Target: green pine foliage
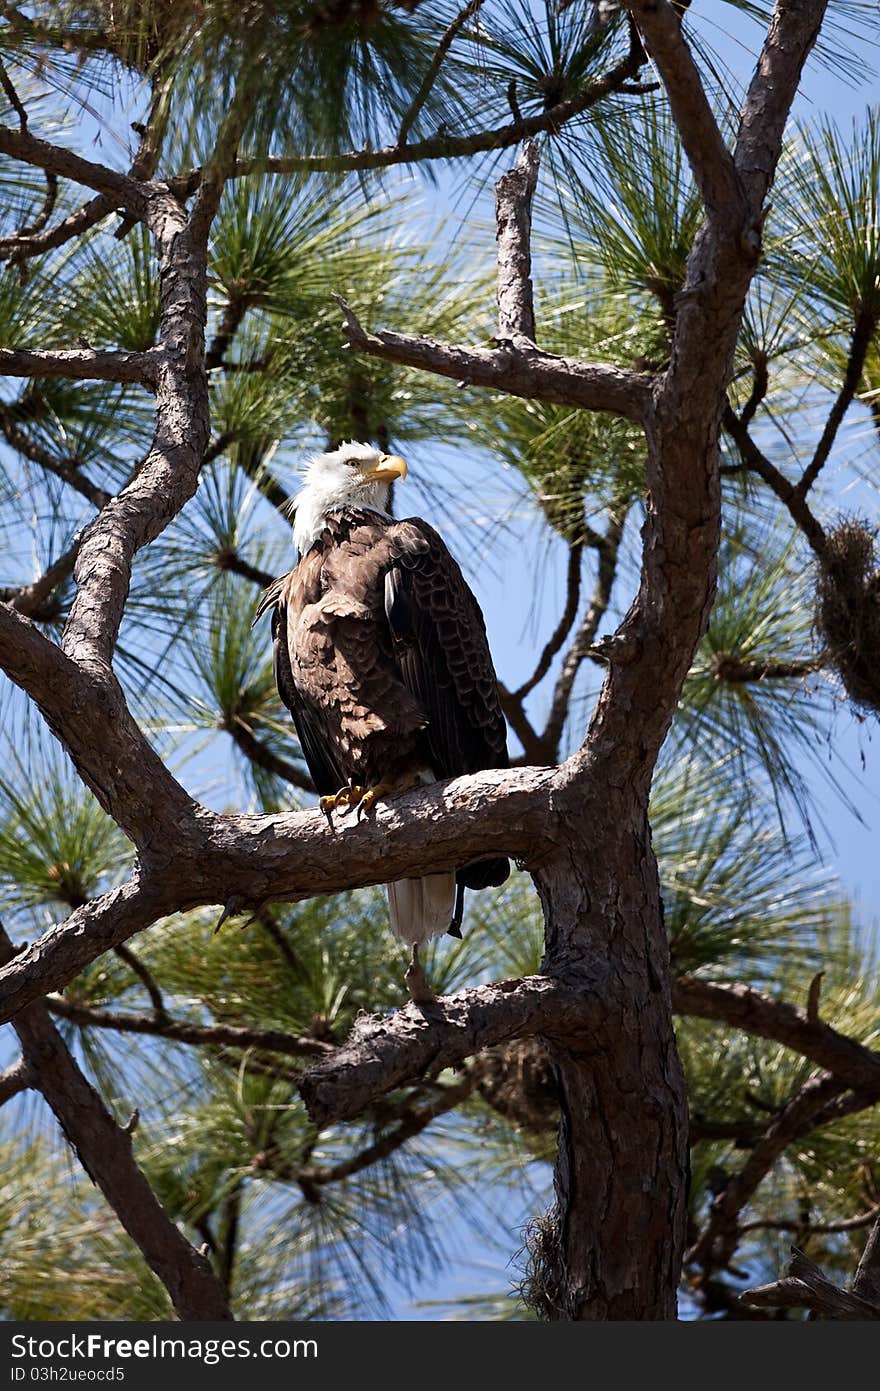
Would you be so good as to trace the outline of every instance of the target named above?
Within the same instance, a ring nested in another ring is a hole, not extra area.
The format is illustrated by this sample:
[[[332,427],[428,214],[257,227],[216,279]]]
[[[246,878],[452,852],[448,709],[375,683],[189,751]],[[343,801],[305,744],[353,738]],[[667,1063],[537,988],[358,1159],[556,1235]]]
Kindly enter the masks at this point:
[[[305,761],[275,689],[267,624],[252,625],[262,586],[293,563],[289,508],[303,456],[344,439],[368,439],[423,461],[416,506],[441,527],[451,499],[458,542],[473,541],[480,562],[517,565],[497,516],[488,541],[474,514],[491,510],[491,470],[506,467],[529,525],[560,556],[580,547],[585,593],[596,577],[595,532],[625,516],[619,579],[603,630],[611,630],[633,594],[646,481],[643,436],[630,422],[479,391],[347,352],[333,293],[348,299],[365,325],[478,345],[493,341],[490,206],[484,194],[498,152],[473,165],[474,186],[450,215],[421,174],[255,173],[228,183],[211,236],[207,296],[212,441],[195,498],[136,562],[115,665],[134,713],[190,792],[218,810],[274,812],[312,804]],[[488,1251],[548,1200],[554,1125],[526,1126],[479,1085],[403,1141],[398,1127],[463,1080],[446,1074],[396,1092],[357,1123],[316,1131],[295,1087],[310,1050],[161,1036],[163,1024],[279,1033],[317,1048],[342,1041],[360,1012],[390,1012],[401,1004],[404,954],[391,936],[381,889],[267,906],[214,930],[219,909],[174,915],[86,969],[51,1005],[61,1032],[117,1117],[140,1111],[134,1151],[170,1216],[210,1255],[242,1319],[385,1316],[398,1289],[416,1299],[461,1256],[455,1235],[468,1227]],[[822,816],[801,770],[824,753],[839,688],[822,668],[803,547],[754,479],[728,474],[716,602],[685,687],[653,794],[652,823],[674,971],[805,1001],[812,977],[823,970],[822,1019],[876,1047],[877,975],[864,926],[821,859]],[[202,161],[238,83],[251,93],[240,157],[324,153],[393,143],[458,5],[182,3],[34,3],[4,30],[0,51],[40,133],[79,139],[74,97],[92,102],[107,124],[144,116],[158,91],[167,132],[157,167],[166,176]],[[552,353],[662,372],[701,210],[676,133],[653,92],[617,97],[546,142],[535,242],[539,346]],[[730,402],[740,413],[754,395],[753,427],[768,455],[784,469],[809,456],[819,401],[840,390],[850,338],[861,317],[878,321],[880,121],[875,110],[849,134],[824,125],[801,130],[785,157],[737,355]],[[78,1168],[44,1108],[27,1095],[6,1104],[0,1134],[0,1308],[7,1319],[167,1319],[167,1296]],[[0,382],[0,588],[32,581],[95,513],[95,490],[117,494],[150,451],[153,402],[129,386],[4,378]],[[29,939],[127,876],[134,853],[50,739],[25,722],[16,695],[4,689],[0,711],[0,917],[15,940]],[[414,116],[410,140],[464,134],[566,102],[627,49],[626,15],[595,25],[592,6],[505,0],[470,17]],[[161,289],[146,233],[109,216],[81,239],[0,271],[0,346],[147,349],[157,342]],[[785,1151],[742,1215],[745,1223],[837,1224],[878,1202],[878,1114],[870,1109],[838,1114]],[[678,1032],[695,1118],[750,1133],[804,1084],[811,1067],[790,1051],[702,1021],[682,1018]],[[471,898],[463,940],[432,943],[425,966],[438,993],[538,971],[544,947],[539,907],[528,874],[516,871],[503,889]],[[745,1153],[742,1140],[708,1137],[694,1144],[690,1205],[696,1221]],[[46,194],[40,177],[0,168],[0,235],[35,218]],[[452,1301],[444,1311],[465,1318],[522,1318],[514,1269],[492,1277],[492,1293]],[[750,1271],[777,1271],[788,1234],[753,1224],[736,1262]],[[880,353],[875,335],[860,382],[863,448],[876,454]],[[826,1270],[851,1274],[863,1231],[804,1236]],[[67,577],[44,627],[57,638],[74,590]],[[588,662],[571,698],[579,713],[602,674]],[[528,703],[536,718],[547,709],[558,662]],[[75,207],[62,189],[54,218]],[[763,21],[766,6],[738,3]]]

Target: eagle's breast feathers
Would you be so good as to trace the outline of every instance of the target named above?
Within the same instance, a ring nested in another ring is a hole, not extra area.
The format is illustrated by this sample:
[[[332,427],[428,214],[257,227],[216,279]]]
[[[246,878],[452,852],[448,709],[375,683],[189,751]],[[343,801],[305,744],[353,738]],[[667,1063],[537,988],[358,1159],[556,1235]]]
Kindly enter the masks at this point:
[[[315,779],[320,793],[333,793],[348,780],[377,781],[422,769],[439,778],[507,764],[505,728],[481,612],[456,563],[437,533],[421,520],[393,521],[369,512],[347,507],[330,515],[321,537],[292,570],[267,592],[262,608],[273,607],[276,677],[281,697],[325,753]]]

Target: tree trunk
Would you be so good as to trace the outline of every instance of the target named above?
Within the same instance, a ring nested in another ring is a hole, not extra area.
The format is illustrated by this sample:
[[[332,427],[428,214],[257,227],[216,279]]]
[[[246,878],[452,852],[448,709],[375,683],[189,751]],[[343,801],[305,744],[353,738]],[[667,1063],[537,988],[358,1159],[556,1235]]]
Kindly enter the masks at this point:
[[[616,815],[606,796],[602,826],[611,833],[601,837],[576,832],[568,820],[569,842],[534,874],[545,915],[548,973],[599,997],[598,1023],[578,1035],[549,1039],[561,1096],[559,1147],[555,1175],[556,1206],[533,1226],[528,1300],[549,1320],[674,1320],[685,1233],[688,1166],[686,1090],[673,1032],[666,938],[656,863],[644,809]]]

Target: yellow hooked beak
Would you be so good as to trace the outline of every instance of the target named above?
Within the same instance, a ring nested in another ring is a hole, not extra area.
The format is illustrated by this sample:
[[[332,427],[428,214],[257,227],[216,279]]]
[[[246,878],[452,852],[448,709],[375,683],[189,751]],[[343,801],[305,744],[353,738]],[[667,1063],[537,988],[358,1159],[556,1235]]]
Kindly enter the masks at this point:
[[[364,476],[370,481],[391,483],[398,479],[403,480],[407,477],[407,465],[404,459],[399,456],[383,454],[379,463],[376,467],[366,472]]]

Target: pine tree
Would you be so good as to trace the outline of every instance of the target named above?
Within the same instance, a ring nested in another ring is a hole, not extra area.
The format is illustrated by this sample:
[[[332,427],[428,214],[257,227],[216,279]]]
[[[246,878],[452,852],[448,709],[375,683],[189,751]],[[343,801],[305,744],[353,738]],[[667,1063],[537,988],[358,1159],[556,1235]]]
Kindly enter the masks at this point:
[[[290,5],[49,0],[0,8],[0,257],[0,668],[0,983],[7,1069],[0,1077],[0,1305],[8,1319],[382,1317],[395,1284],[423,1291],[454,1258],[449,1230],[521,1245],[519,1285],[450,1306],[460,1318],[612,1319],[702,1318],[877,1317],[880,1309],[878,976],[867,935],[821,858],[816,800],[803,771],[845,700],[867,722],[879,709],[880,587],[874,518],[846,515],[846,471],[872,464],[880,418],[880,119],[870,110],[851,130],[787,123],[805,61],[838,63],[848,44],[877,31],[870,12],[825,16],[825,0],[749,4],[763,61],[741,90],[710,45],[721,5],[627,4],[306,0]],[[479,592],[487,566],[523,568],[522,540],[561,602],[526,671],[501,674],[514,766],[419,791],[328,831],[272,673],[269,634],[252,620],[263,588],[292,564],[289,508],[303,457],[353,437],[411,457],[406,508],[439,526]],[[462,940],[434,943],[427,964],[437,1006],[403,1005],[403,967],[377,884],[487,851],[511,853],[519,868],[502,890],[473,896]],[[437,224],[452,179],[461,195],[446,225]],[[485,222],[494,181],[498,246]]]

